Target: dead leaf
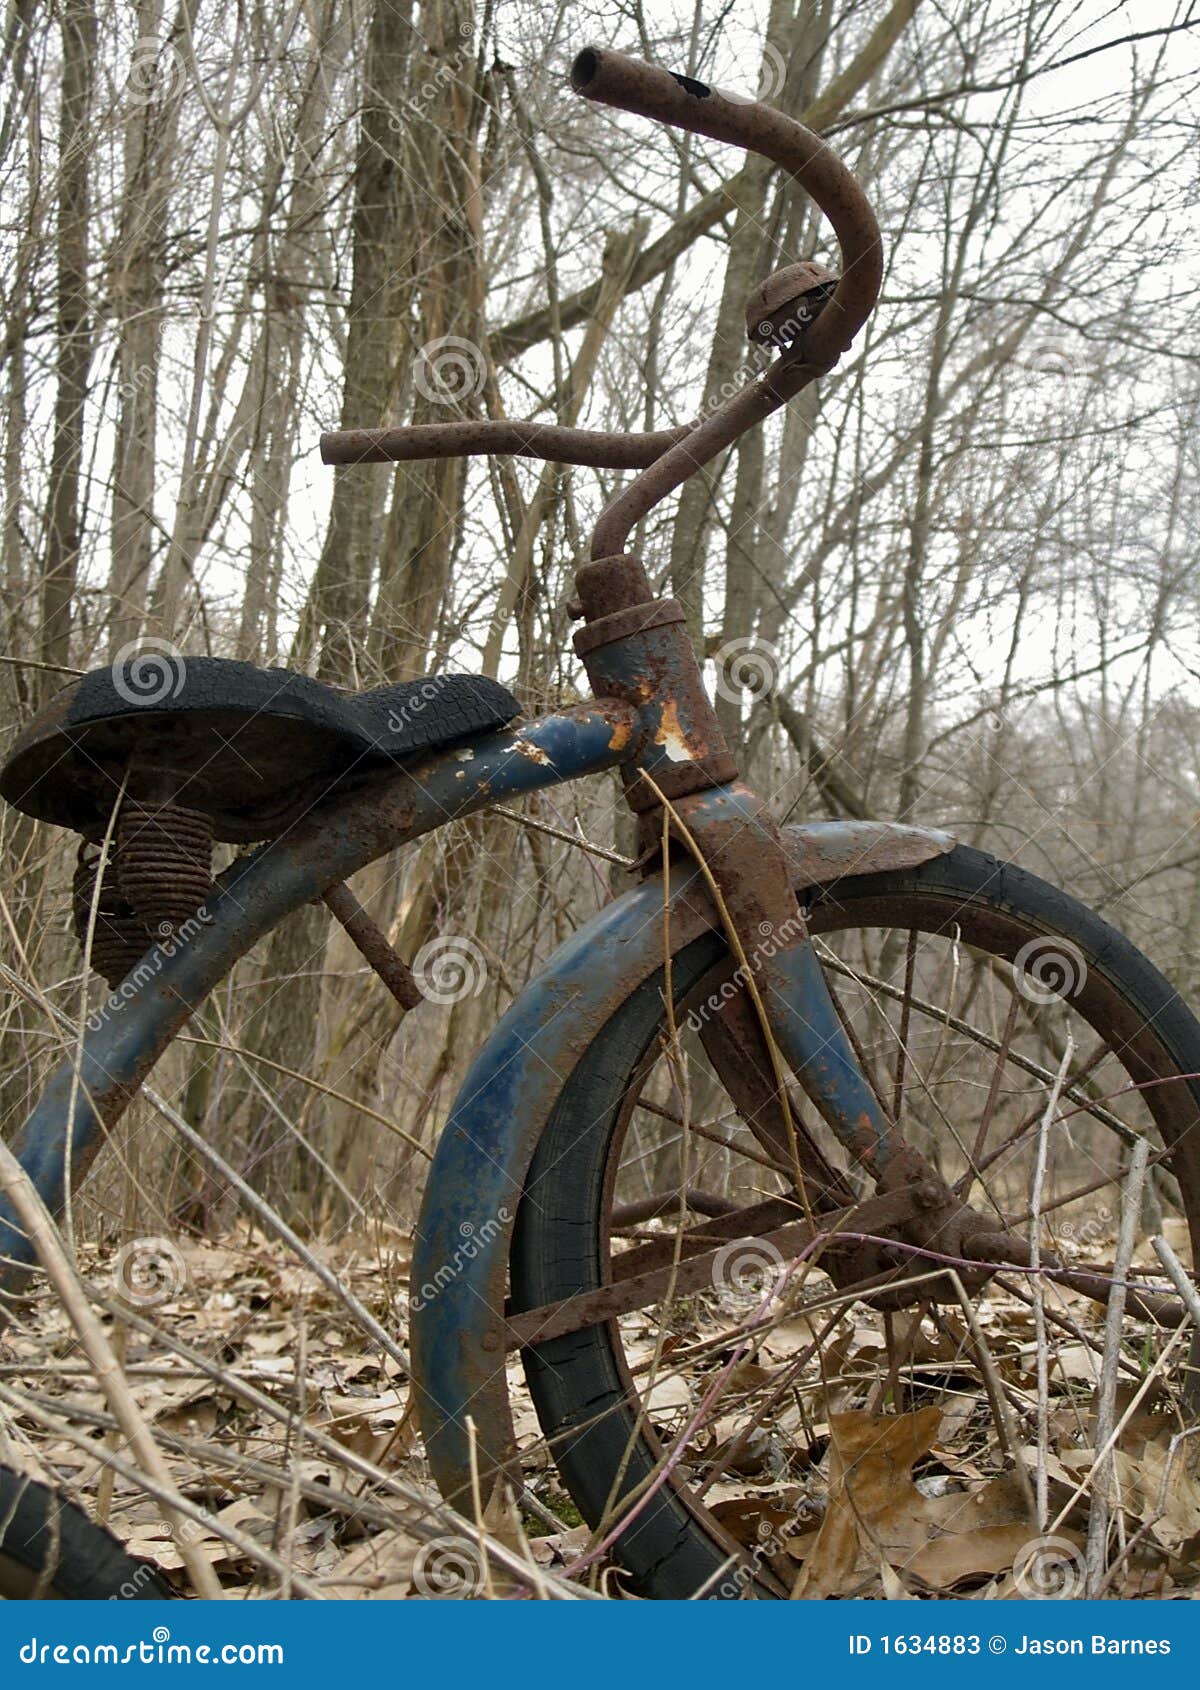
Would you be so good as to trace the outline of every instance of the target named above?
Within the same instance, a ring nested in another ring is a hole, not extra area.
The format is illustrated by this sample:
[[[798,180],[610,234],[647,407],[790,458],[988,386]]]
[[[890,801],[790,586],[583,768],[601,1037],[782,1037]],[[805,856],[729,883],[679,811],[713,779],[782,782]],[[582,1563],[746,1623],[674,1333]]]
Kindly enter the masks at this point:
[[[1119,1449],[1114,1451],[1113,1463],[1117,1497],[1123,1510],[1149,1525],[1149,1536],[1167,1550],[1176,1555],[1200,1533],[1200,1490],[1194,1469],[1179,1449],[1171,1462],[1168,1449],[1161,1445],[1147,1444],[1139,1456],[1133,1457]]]
[[[830,1490],[826,1516],[796,1587],[796,1596],[847,1595],[883,1565],[917,1576],[929,1588],[940,1590],[1009,1568],[1032,1534],[1022,1490],[1011,1474],[965,1488],[957,1479],[944,1480],[934,1493],[913,1480],[912,1468],[932,1447],[943,1416],[934,1405],[907,1415],[875,1417],[860,1411],[831,1417]]]
[[[848,1594],[866,1572],[877,1568],[881,1554],[889,1558],[899,1535],[902,1555],[909,1551],[913,1520],[922,1518],[927,1504],[912,1482],[912,1466],[931,1448],[942,1419],[940,1407],[933,1405],[909,1414],[877,1418],[861,1410],[830,1415],[830,1488],[826,1514],[811,1554],[805,1563],[793,1595],[814,1598]]]
[[[406,1599],[411,1593],[414,1569],[423,1545],[403,1531],[391,1529],[365,1541],[344,1555],[333,1574],[323,1581],[323,1593],[331,1599],[368,1599],[387,1600]]]

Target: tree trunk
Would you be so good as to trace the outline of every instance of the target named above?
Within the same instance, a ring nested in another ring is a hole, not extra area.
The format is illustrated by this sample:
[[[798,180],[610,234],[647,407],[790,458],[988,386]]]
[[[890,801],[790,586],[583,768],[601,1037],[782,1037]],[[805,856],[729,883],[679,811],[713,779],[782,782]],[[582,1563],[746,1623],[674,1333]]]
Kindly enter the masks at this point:
[[[60,114],[56,302],[56,388],[41,598],[41,660],[48,665],[69,665],[72,616],[80,546],[80,477],[85,408],[92,355],[92,334],[88,279],[92,102],[96,67],[97,19],[91,0],[64,0],[61,22],[63,64]],[[43,695],[53,692],[59,683],[52,677],[43,677]]]

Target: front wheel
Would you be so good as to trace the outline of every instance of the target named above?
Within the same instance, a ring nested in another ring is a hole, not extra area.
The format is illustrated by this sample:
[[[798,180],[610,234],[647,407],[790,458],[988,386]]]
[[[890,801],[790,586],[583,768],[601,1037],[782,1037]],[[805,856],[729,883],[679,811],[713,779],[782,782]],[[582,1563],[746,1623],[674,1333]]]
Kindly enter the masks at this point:
[[[970,1311],[947,1305],[946,1276],[911,1274],[908,1290],[881,1297],[866,1270],[882,1265],[879,1252],[840,1274],[783,1273],[772,1303],[764,1217],[799,1202],[794,1172],[704,1032],[738,990],[722,938],[710,933],[673,960],[675,1044],[668,1040],[661,973],[630,995],[578,1062],[539,1144],[517,1221],[512,1258],[513,1310],[539,1309],[620,1281],[622,1255],[677,1264],[709,1240],[725,1239],[709,1282],[523,1350],[528,1384],[552,1458],[598,1543],[611,1544],[642,1595],[666,1598],[878,1593],[879,1566],[842,1569],[840,1589],[804,1582],[802,1571],[831,1488],[823,1471],[832,1417],[849,1411],[885,1427],[889,1416],[939,1404],[949,1411],[939,1443],[944,1481],[946,1445],[997,1477],[1012,1463],[1012,1433],[1033,1442],[1029,1328],[996,1333],[1008,1406],[996,1402],[996,1372],[981,1360]],[[1200,1025],[1149,961],[1090,910],[1024,871],[964,846],[916,868],[849,879],[802,895],[838,1011],[883,1109],[938,1173],[997,1228],[1037,1236],[1066,1272],[1039,1291],[1020,1273],[990,1281],[1017,1310],[1038,1302],[1053,1345],[1051,1389],[1080,1415],[1100,1366],[1093,1303],[1079,1294],[1080,1269],[1103,1274],[1115,1240],[1130,1143],[1147,1134],[1154,1145],[1134,1272],[1156,1268],[1148,1235],[1163,1229],[1184,1253],[1197,1240],[1200,1202]],[[869,1195],[869,1185],[801,1098],[794,1104],[818,1178],[803,1199],[806,1211]],[[911,1589],[922,1591],[922,1560],[894,1552],[893,1565]],[[1149,1324],[1134,1376],[1172,1333]]]

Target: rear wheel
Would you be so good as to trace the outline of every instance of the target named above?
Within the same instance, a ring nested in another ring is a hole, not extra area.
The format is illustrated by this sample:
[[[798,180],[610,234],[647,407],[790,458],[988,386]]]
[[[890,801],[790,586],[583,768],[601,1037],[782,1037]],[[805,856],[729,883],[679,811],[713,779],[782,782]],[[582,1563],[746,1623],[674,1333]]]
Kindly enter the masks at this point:
[[[976,1393],[975,1447],[983,1418],[1004,1412],[986,1392],[969,1319],[933,1266],[877,1247],[838,1259],[832,1275],[790,1270],[766,1235],[783,1202],[801,1214],[793,1171],[757,1115],[743,1074],[717,1059],[707,1027],[737,996],[724,943],[715,933],[691,944],[672,964],[677,1044],[667,1040],[661,973],[628,998],[576,1066],[536,1152],[515,1232],[512,1272],[514,1310],[538,1309],[620,1281],[622,1256],[668,1264],[725,1239],[707,1284],[525,1349],[525,1369],[542,1430],[573,1501],[649,1596],[786,1596],[797,1584],[831,1412],[847,1408],[883,1415],[945,1398],[945,1381]],[[1153,1158],[1134,1273],[1156,1268],[1147,1237],[1162,1226],[1185,1254],[1200,1216],[1200,1025],[1148,961],[1085,906],[1025,872],[964,847],[916,868],[853,879],[805,893],[811,929],[841,1015],[882,1106],[906,1138],[1000,1232],[1030,1236],[1036,1202],[1040,1246],[1068,1270],[1106,1272],[1131,1142],[1149,1135]],[[831,1210],[870,1194],[870,1186],[801,1098],[795,1105],[813,1170],[803,1209]],[[1042,1299],[1051,1340],[1099,1366],[1082,1311],[1095,1308],[1061,1275],[1037,1293],[1020,1273],[994,1280],[1013,1299]],[[849,1361],[853,1311],[873,1299],[880,1338],[875,1368]],[[866,1284],[891,1259],[907,1262],[909,1288],[883,1295]],[[1149,1324],[1141,1366],[1174,1332]],[[995,1471],[1005,1466],[1006,1438],[992,1431]]]
[[[12,1470],[0,1468],[0,1600],[165,1600],[173,1595],[169,1587],[153,1567],[128,1555],[118,1540],[54,1490]]]

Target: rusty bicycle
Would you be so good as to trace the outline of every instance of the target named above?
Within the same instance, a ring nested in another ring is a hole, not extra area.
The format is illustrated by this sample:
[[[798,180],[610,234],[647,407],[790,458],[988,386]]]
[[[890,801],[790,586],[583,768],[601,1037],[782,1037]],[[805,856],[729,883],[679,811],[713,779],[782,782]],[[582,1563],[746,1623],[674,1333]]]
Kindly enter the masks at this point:
[[[356,870],[447,822],[585,775],[617,770],[640,832],[636,881],[569,940],[511,1006],[476,1058],[441,1134],[424,1198],[412,1271],[411,1364],[429,1467],[447,1499],[521,1470],[505,1365],[519,1351],[548,1454],[594,1536],[580,1566],[612,1551],[643,1595],[786,1596],[794,1591],[807,1485],[831,1433],[811,1386],[879,1411],[917,1400],[922,1377],[984,1367],[973,1298],[1004,1281],[1051,1337],[1094,1351],[1077,1311],[1120,1290],[1126,1317],[1175,1360],[1161,1372],[1187,1388],[1185,1299],[1140,1257],[1119,1276],[1101,1251],[1129,1155],[1148,1143],[1157,1201],[1199,1236],[1200,1026],[1169,984],[1131,944],[1069,894],[928,826],[832,821],[777,827],[727,750],[678,603],[658,595],[627,538],[654,505],[839,362],[867,320],[882,285],[883,244],[859,183],[824,141],[778,111],[608,50],[589,48],[575,60],[571,82],[582,97],[766,156],[807,193],[831,222],[842,253],[838,275],[805,261],[772,273],[747,302],[747,333],[773,361],[696,425],[636,435],[486,419],[325,435],[324,461],[340,466],[492,452],[639,472],[604,508],[576,580],[577,649],[594,699],[531,721],[500,684],[461,674],[350,695],[298,674],[214,659],[185,658],[166,696],[136,697],[136,677],[98,669],[70,686],[21,735],[0,776],[8,803],[81,836],[74,918],[113,994],[26,1124],[20,1159],[54,1211],[174,1036],[241,955],[294,909],[322,900],[406,1010],[418,1001],[409,970],[345,885]],[[852,1370],[836,1329],[855,1305],[882,1311],[889,1343],[872,1382]],[[1020,1468],[1011,1425],[1026,1410],[991,1371],[987,1379],[997,1464]],[[6,1287],[17,1290],[35,1265],[31,1243],[11,1213],[0,1224]],[[250,848],[212,880],[213,840]]]

